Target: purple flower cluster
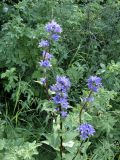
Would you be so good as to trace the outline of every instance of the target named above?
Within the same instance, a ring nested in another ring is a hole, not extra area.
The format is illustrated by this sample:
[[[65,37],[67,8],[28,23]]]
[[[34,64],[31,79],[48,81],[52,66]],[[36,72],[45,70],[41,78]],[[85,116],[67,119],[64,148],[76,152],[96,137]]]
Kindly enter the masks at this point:
[[[56,84],[55,84],[50,87],[51,91],[55,92],[55,96],[53,97],[52,98],[55,104],[60,105],[58,106],[60,107],[55,110],[59,111],[62,117],[66,117],[67,115],[67,110],[69,107],[68,99],[68,95],[67,93],[70,88],[70,83],[69,79],[64,76],[57,76],[56,79]]]
[[[42,56],[43,58],[44,59],[39,62],[40,66],[46,68],[50,68],[52,66],[50,61],[52,58],[54,56],[46,51],[43,51]]]
[[[80,136],[82,140],[86,140],[89,136],[93,136],[95,134],[95,130],[92,125],[85,123],[83,125],[82,123],[79,127]]]
[[[90,77],[87,81],[88,88],[94,92],[98,92],[98,90],[102,85],[101,80],[103,80],[99,77],[95,76],[90,76]]]
[[[53,57],[54,56],[46,51],[43,51],[42,56],[43,58],[44,59],[39,62],[40,66],[46,68],[50,68],[52,66],[50,61]]]
[[[45,48],[44,49],[44,50],[42,54],[43,59],[39,62],[40,66],[46,68],[50,68],[52,65],[50,61],[53,57],[53,55],[47,52],[49,45],[50,47],[50,42],[47,40],[41,40],[39,43],[39,47]],[[46,24],[45,29],[46,31],[50,33],[50,39],[53,39],[54,41],[58,41],[60,37],[60,35],[59,35],[62,31],[62,29],[59,24],[57,24],[53,19],[52,21]]]
[[[46,24],[45,29],[47,32],[61,33],[62,31],[62,29],[59,24],[57,24],[53,19],[52,21]]]
[[[62,29],[59,24],[57,24],[53,19],[52,21],[46,24],[45,29],[46,31],[50,33],[51,37],[54,41],[58,41],[60,37],[59,33],[63,32],[62,31]]]

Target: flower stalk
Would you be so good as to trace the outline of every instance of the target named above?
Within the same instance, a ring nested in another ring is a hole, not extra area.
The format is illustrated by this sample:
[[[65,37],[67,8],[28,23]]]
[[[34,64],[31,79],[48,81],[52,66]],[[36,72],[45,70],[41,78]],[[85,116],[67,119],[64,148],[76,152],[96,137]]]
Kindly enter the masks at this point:
[[[63,159],[63,137],[60,135],[60,154],[61,160]],[[60,113],[60,134],[61,134],[62,134],[63,130],[63,126],[62,117]],[[60,105],[60,109],[61,111],[61,107]]]

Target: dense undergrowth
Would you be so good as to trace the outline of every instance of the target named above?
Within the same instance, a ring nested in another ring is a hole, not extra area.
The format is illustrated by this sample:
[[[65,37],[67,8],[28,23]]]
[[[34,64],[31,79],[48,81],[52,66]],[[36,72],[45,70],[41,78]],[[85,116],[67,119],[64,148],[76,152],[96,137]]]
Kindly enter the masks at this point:
[[[4,0],[0,2],[0,90],[0,160],[61,160],[61,149],[63,154],[62,160],[77,160],[120,160],[120,73],[120,0],[35,0]],[[56,75],[69,77],[71,86],[68,92],[68,99],[70,107],[68,110],[69,115],[62,120],[64,127],[60,129],[60,114],[58,115],[55,110],[56,106],[53,102],[51,96],[53,96],[49,87],[56,83]],[[62,28],[59,41],[51,43],[50,50],[54,57],[51,61],[53,68],[46,71],[37,63],[41,60],[41,54],[43,49],[38,47],[40,41],[49,37],[44,28],[45,25],[54,19]],[[85,102],[87,105],[83,108],[85,99],[89,94],[90,91],[87,85],[87,80],[92,75],[102,78],[102,85],[97,93],[92,93],[94,100]],[[95,135],[82,141],[80,138],[78,129],[79,125],[79,111],[82,110],[81,119],[82,123],[90,123],[94,127],[95,131]],[[43,75],[48,77],[48,85],[47,92],[45,86],[39,83]],[[63,139],[62,150],[60,147],[61,136]]]

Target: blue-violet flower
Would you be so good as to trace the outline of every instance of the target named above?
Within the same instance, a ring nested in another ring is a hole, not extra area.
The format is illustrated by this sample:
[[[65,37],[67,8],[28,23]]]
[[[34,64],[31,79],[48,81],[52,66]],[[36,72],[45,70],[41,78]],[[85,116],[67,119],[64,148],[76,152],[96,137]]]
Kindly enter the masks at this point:
[[[41,42],[39,42],[39,47],[48,47],[49,45],[49,41],[47,40],[41,40]]]
[[[43,85],[47,84],[46,83],[46,78],[40,78],[40,83]]]
[[[60,33],[62,32],[62,29],[59,24],[57,24],[53,19],[52,21],[46,24],[45,29],[47,32],[51,32]]]
[[[52,66],[49,60],[43,60],[39,62],[39,63],[41,67],[50,68]]]
[[[90,77],[87,81],[88,83],[87,84],[89,89],[95,92],[98,92],[98,90],[102,85],[101,81],[102,79],[96,76],[90,76]]]
[[[67,117],[68,114],[67,111],[61,111],[61,115],[63,118]]]
[[[53,58],[53,55],[47,52],[48,51],[43,51],[42,53],[43,59],[47,60],[51,60],[49,59]]]
[[[58,41],[60,37],[58,34],[52,34],[51,36],[54,41]]]
[[[95,134],[95,130],[92,125],[85,123],[83,125],[82,123],[79,127],[80,136],[82,140],[86,140],[89,136],[93,136]]]
[[[67,100],[68,95],[67,92],[70,88],[70,83],[69,79],[64,76],[57,76],[56,79],[56,84],[55,84],[50,87],[51,91],[54,91],[55,92],[55,96],[51,98],[53,99],[51,100],[53,100],[55,104],[58,104],[60,108],[59,111],[61,111],[61,116],[65,118],[67,115],[67,110],[69,107],[68,98]]]

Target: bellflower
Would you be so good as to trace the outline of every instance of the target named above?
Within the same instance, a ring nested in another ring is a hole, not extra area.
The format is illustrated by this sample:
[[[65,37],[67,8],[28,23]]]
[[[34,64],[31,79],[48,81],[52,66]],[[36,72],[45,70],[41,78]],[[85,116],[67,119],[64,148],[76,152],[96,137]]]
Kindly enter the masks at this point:
[[[66,98],[63,97],[59,95],[57,95],[52,98],[53,100],[56,104],[60,104],[62,108],[67,109],[68,109],[69,105],[69,104]]]
[[[65,100],[65,101],[61,103],[62,110],[63,109],[68,109],[69,108],[69,104],[67,100]]]
[[[66,92],[69,90],[70,86],[70,82],[69,79],[64,76],[57,76],[56,80],[56,84],[52,86],[51,85],[51,90],[56,92],[60,92],[60,90],[62,94],[63,92],[65,96],[65,93],[67,96]]]
[[[50,68],[52,66],[49,60],[43,60],[39,62],[39,63],[41,67]]]
[[[70,87],[70,83],[69,79],[64,76],[57,76],[56,79],[56,84],[52,85],[50,88],[51,90],[55,92],[55,96],[52,98],[55,104],[58,104],[61,108],[61,116],[65,118],[67,115],[67,110],[69,107],[68,99],[67,98],[68,96],[67,91],[68,91]]]
[[[83,125],[82,123],[79,127],[80,136],[82,140],[86,140],[89,136],[93,136],[95,134],[95,130],[92,125],[85,123]]]
[[[57,24],[53,19],[52,21],[46,24],[45,29],[47,32],[61,33],[62,31],[62,29],[59,24]]]
[[[45,85],[46,81],[46,78],[40,78],[40,83],[43,85]]]
[[[67,111],[61,111],[61,115],[63,118],[67,117],[68,114]]]
[[[63,93],[64,91],[68,91],[70,87],[70,83],[69,79],[64,76],[60,77],[62,76],[57,76],[56,81],[58,82],[56,83],[59,87],[61,91],[62,89]]]
[[[60,37],[58,34],[52,34],[51,37],[54,41],[58,41]]]
[[[98,92],[98,90],[102,85],[101,81],[102,79],[96,76],[90,76],[90,77],[87,81],[88,88],[93,91],[96,92]]]
[[[56,104],[59,104],[67,102],[65,101],[67,100],[63,97],[59,95],[56,95],[56,96],[52,98]]]
[[[47,40],[41,40],[41,42],[39,42],[39,47],[48,47],[49,45],[49,41]]]
[[[42,55],[45,60],[49,60],[54,57],[53,56],[53,55],[47,52],[48,51],[43,51]]]

